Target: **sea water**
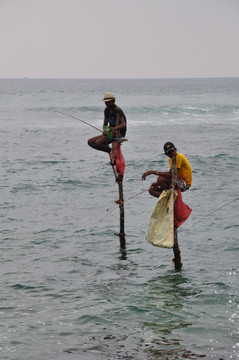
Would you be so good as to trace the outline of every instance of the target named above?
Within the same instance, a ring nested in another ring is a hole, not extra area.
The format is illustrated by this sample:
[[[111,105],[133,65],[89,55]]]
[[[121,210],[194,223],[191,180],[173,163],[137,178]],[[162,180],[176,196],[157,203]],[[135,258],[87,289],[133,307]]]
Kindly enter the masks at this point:
[[[1,149],[0,186],[0,254],[1,284],[0,320],[0,346],[1,360],[63,360],[127,359],[141,360],[164,359],[239,359],[239,253],[238,190],[239,78],[217,79],[69,80],[0,79],[0,145]],[[192,166],[193,180],[191,189],[183,194],[183,199],[193,210],[189,219],[177,230],[183,265],[181,272],[176,272],[172,263],[173,250],[154,247],[144,239],[152,211],[157,200],[148,194],[147,189],[156,178],[152,175],[142,182],[142,173],[150,169],[168,171],[168,159],[163,154],[163,144],[167,141],[173,142],[179,152],[185,154]],[[102,129],[104,104],[101,100],[107,91],[115,92],[117,105],[123,109],[128,120],[127,142],[123,142],[122,149],[126,164],[124,180],[126,251],[121,253],[117,234],[119,230],[118,188],[107,154],[94,150],[87,145],[87,139],[101,133],[82,122],[55,112],[60,111],[90,123],[98,129]]]

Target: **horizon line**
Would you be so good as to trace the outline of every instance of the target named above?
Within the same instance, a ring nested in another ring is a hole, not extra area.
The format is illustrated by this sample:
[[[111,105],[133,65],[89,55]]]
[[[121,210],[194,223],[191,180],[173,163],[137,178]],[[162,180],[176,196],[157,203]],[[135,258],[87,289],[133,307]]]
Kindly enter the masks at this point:
[[[54,77],[0,77],[0,80],[165,80],[186,79],[224,79],[239,78],[239,76],[204,76],[200,77],[194,76],[196,77],[141,77],[143,78],[137,77],[131,77],[133,78],[128,77],[122,78],[124,77],[106,78],[100,77],[93,78],[84,77],[86,78],[70,77],[58,77],[60,78]]]

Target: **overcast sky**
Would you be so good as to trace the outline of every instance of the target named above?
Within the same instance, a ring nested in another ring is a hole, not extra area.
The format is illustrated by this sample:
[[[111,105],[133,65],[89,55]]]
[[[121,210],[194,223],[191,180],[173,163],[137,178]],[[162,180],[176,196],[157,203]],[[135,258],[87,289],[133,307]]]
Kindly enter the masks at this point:
[[[0,78],[142,78],[208,77],[239,77],[239,0],[0,0],[0,44],[1,48],[0,63]]]

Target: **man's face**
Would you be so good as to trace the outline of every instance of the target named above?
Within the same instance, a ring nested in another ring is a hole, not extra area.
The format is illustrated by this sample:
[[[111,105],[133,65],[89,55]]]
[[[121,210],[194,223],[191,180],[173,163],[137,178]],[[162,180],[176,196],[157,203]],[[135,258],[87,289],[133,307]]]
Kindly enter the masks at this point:
[[[105,102],[106,107],[110,109],[114,106],[115,100],[113,100]]]
[[[172,150],[166,153],[167,156],[171,158],[173,158],[176,154],[176,149],[174,150]]]

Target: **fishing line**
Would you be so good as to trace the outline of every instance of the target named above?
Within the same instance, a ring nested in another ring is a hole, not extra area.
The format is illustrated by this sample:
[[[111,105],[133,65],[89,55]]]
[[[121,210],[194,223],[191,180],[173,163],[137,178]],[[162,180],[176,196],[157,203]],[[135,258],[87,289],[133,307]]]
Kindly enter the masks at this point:
[[[214,210],[208,214],[204,216],[195,223],[193,225],[197,224],[198,223],[203,219],[209,216],[223,208],[236,201],[239,200],[239,198],[236,198],[218,208]],[[107,217],[110,213],[114,212],[117,208],[116,206],[115,208],[107,209],[107,214],[96,223],[93,228],[95,227]],[[149,190],[147,189],[144,190],[132,196],[123,202],[125,203],[134,198],[138,196],[147,191]]]
[[[111,213],[115,211],[118,207],[114,207],[116,208],[107,209],[107,214],[96,223],[93,228],[95,227],[101,222]],[[138,196],[147,191],[148,191],[148,188],[130,197],[126,200],[125,199],[124,204],[130,200]],[[165,155],[165,153],[162,153],[157,156],[160,156]],[[113,169],[113,170],[115,169],[114,168],[112,165]],[[114,175],[115,175],[115,171],[114,171]],[[116,175],[115,178],[116,180]]]
[[[223,208],[236,201],[239,200],[239,196],[238,198],[236,198],[230,201],[225,204],[214,210],[208,214],[204,216],[195,223],[193,225],[197,224],[198,223],[203,219],[211,215],[217,211]]]
[[[114,207],[116,208],[108,209],[107,210],[107,214],[96,223],[93,228],[95,227],[101,222],[111,213],[117,209],[119,207]],[[132,196],[124,201],[124,204],[130,200],[138,196],[147,191],[149,190],[147,189],[144,190]]]
[[[55,110],[55,112],[61,114],[72,118],[85,124],[92,127],[93,128],[101,132],[102,134],[103,132],[103,131],[91,124],[72,115],[59,111]]]

